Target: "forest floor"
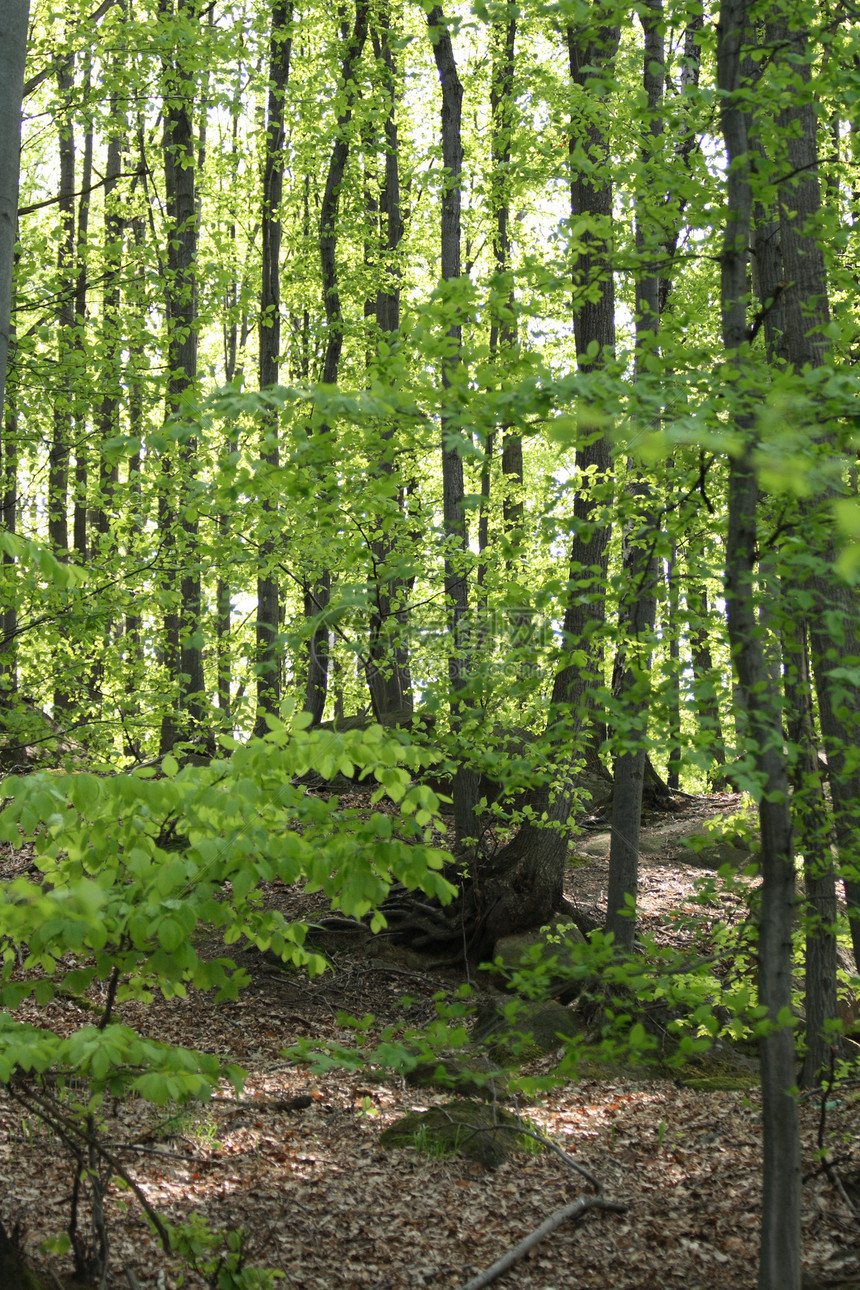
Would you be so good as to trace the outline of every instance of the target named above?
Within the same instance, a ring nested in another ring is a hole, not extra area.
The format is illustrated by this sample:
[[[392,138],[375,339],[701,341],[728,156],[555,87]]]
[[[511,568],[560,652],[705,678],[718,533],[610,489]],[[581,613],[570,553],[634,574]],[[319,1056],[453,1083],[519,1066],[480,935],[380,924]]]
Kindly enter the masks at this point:
[[[404,1018],[418,1028],[434,1018],[437,994],[453,995],[463,975],[422,969],[413,956],[392,948],[371,958],[364,943],[346,935],[326,942],[332,969],[314,980],[247,950],[235,955],[252,977],[236,1003],[218,1003],[191,990],[186,999],[119,1006],[119,1019],[163,1040],[221,1054],[247,1071],[245,1090],[169,1116],[136,1099],[111,1106],[106,1139],[154,1208],[174,1224],[198,1213],[219,1230],[245,1229],[248,1265],[280,1269],[284,1286],[307,1290],[458,1290],[557,1210],[590,1190],[555,1154],[516,1154],[494,1171],[457,1156],[430,1157],[413,1148],[387,1151],[379,1144],[382,1130],[404,1112],[446,1102],[451,1095],[357,1073],[314,1074],[282,1053],[299,1039],[353,1043],[341,1014],[376,1017],[369,1035]],[[759,1092],[697,1092],[645,1071],[640,1076],[568,1081],[520,1108],[533,1124],[602,1182],[607,1199],[625,1204],[624,1213],[592,1211],[579,1223],[565,1222],[495,1284],[503,1290],[728,1290],[752,1290],[756,1281],[761,1149]],[[823,1114],[819,1097],[802,1101],[804,1286],[860,1287],[860,1091],[848,1089],[829,1099],[823,1132],[839,1185],[822,1172],[817,1155]],[[47,1286],[70,1290],[69,1256],[47,1255],[43,1243],[65,1231],[73,1171],[57,1140],[4,1099],[0,1106],[0,1219],[18,1238]],[[691,800],[674,816],[648,822],[641,851],[642,924],[672,938],[671,915],[686,905],[704,872],[683,843],[707,819],[741,810],[741,799],[725,796]],[[181,1284],[197,1290],[208,1282],[164,1253],[128,1191],[110,1190],[110,1289],[173,1290]],[[599,826],[583,834],[573,849],[567,896],[576,907],[600,915],[608,876],[605,837]],[[20,1015],[65,1033],[93,1020],[70,1000],[57,999],[44,1008]],[[319,916],[322,906],[276,884],[269,893],[289,917]],[[740,901],[726,896],[724,916],[741,917]],[[557,1059],[551,1054],[528,1069],[546,1074]],[[0,879],[10,876],[11,859],[0,854]]]

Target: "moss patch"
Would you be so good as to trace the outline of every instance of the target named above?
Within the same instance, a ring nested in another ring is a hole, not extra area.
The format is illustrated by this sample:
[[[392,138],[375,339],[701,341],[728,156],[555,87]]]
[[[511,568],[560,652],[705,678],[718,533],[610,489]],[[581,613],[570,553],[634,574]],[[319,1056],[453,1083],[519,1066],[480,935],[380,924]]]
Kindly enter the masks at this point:
[[[534,1140],[509,1130],[523,1127],[517,1117],[498,1107],[455,1099],[440,1107],[410,1113],[384,1130],[379,1139],[385,1148],[416,1148],[431,1154],[457,1154],[478,1162],[488,1169],[496,1168],[508,1158],[512,1150],[534,1151],[537,1145]]]
[[[519,999],[504,1003],[494,1002],[477,1013],[473,1033],[473,1040],[487,1045],[492,1060],[503,1065],[526,1062],[543,1053],[552,1052],[563,1040],[579,1033],[580,1027],[577,1019],[571,1010],[554,1000],[530,1000]]]
[[[760,1088],[760,1079],[756,1076],[739,1072],[733,1074],[727,1073],[722,1075],[699,1077],[681,1077],[681,1082],[684,1087],[691,1090],[704,1092],[735,1091],[747,1091]]]

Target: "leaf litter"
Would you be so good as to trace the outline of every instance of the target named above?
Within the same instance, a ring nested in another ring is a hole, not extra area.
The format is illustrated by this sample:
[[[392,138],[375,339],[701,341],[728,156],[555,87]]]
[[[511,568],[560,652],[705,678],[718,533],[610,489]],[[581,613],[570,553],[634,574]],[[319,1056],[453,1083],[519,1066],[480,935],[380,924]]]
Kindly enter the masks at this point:
[[[416,1027],[433,1019],[438,992],[453,994],[461,979],[454,973],[425,971],[408,953],[368,961],[364,947],[345,935],[330,956],[334,970],[312,981],[247,949],[236,956],[252,979],[237,1001],[220,1003],[190,988],[186,998],[119,1005],[118,1019],[148,1035],[229,1058],[248,1072],[240,1100],[226,1089],[210,1102],[167,1113],[138,1099],[123,1099],[106,1108],[106,1139],[162,1218],[178,1224],[195,1212],[220,1231],[245,1230],[247,1265],[278,1269],[284,1286],[305,1290],[459,1290],[556,1211],[590,1190],[550,1153],[513,1155],[493,1171],[458,1156],[431,1157],[413,1149],[385,1151],[379,1141],[382,1130],[407,1111],[445,1103],[451,1090],[416,1089],[360,1071],[316,1074],[282,1055],[299,1038],[348,1044],[355,1038],[340,1016],[374,1014],[374,1031],[405,1018]],[[704,1093],[644,1077],[570,1081],[521,1107],[531,1124],[602,1182],[606,1196],[627,1206],[624,1214],[592,1211],[580,1223],[564,1223],[494,1283],[505,1290],[663,1290],[746,1290],[755,1287],[760,1210],[761,1122],[759,1091]],[[848,1089],[827,1105],[825,1143],[847,1186],[835,1188],[817,1156],[822,1108],[818,1099],[802,1100],[804,1287],[860,1287],[860,1228],[850,1186],[860,1189],[860,1092]],[[4,1099],[0,1101],[0,1216],[47,1284],[71,1290],[70,1263],[43,1246],[66,1229],[73,1174],[70,1160],[45,1128]],[[165,1254],[128,1192],[112,1187],[107,1200],[111,1255],[107,1286],[153,1290],[202,1289],[207,1282]],[[642,919],[671,936],[670,914],[692,898],[697,876],[672,838],[642,858]],[[589,856],[571,870],[567,898],[597,914],[605,896],[606,858]],[[57,998],[41,1009],[25,1004],[21,1017],[66,1034],[93,1019],[71,999]],[[288,918],[320,916],[323,904],[275,883],[269,894]],[[546,1073],[555,1059],[547,1056],[528,1069]]]

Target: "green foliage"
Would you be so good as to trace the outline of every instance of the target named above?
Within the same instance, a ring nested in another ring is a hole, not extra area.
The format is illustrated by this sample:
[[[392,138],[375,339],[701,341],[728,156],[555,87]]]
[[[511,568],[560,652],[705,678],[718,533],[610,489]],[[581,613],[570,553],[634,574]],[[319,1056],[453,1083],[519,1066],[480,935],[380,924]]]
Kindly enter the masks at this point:
[[[186,1223],[169,1227],[171,1246],[188,1264],[198,1276],[206,1279],[205,1284],[213,1290],[274,1290],[284,1274],[274,1270],[248,1266],[249,1235],[241,1229],[222,1234],[214,1232],[200,1215],[192,1214]],[[186,1284],[185,1278],[181,1276],[178,1286]]]
[[[224,1079],[240,1091],[244,1072],[217,1057],[141,1036],[112,1016],[125,1000],[182,997],[188,988],[214,992],[215,1001],[234,998],[248,978],[230,957],[203,954],[203,939],[214,932],[225,945],[246,942],[316,974],[325,970],[325,959],[306,945],[307,925],[291,923],[265,905],[264,884],[276,880],[325,892],[334,910],[384,926],[379,907],[394,881],[446,902],[455,890],[440,872],[449,857],[429,842],[440,802],[430,790],[410,783],[425,754],[377,727],[340,734],[309,730],[301,713],[292,725],[271,718],[269,734],[242,746],[225,739],[232,756],[180,769],[176,757],[164,757],[159,778],[151,770],[108,776],[43,772],[4,780],[5,801],[0,812],[0,840],[12,848],[33,847],[32,874],[13,879],[0,892],[0,1084],[63,1090],[64,1140],[90,1141],[103,1099],[132,1093],[165,1108],[206,1100]],[[274,1275],[247,1267],[243,1237],[230,1234],[226,1252],[212,1253],[220,1239],[194,1224],[171,1234],[173,1245],[222,1290],[262,1290]],[[63,1036],[10,1015],[30,996],[40,1007],[60,993],[89,1008],[88,991],[97,982],[108,994],[99,1021]],[[359,812],[306,792],[300,778],[311,772],[365,777],[376,784],[375,802],[387,798],[387,810]]]

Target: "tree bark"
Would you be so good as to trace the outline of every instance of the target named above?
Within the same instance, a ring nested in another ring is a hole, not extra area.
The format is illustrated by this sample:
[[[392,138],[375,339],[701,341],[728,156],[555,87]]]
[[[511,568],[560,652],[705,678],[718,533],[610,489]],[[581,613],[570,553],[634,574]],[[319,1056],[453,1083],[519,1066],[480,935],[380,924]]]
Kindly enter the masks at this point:
[[[180,420],[197,380],[198,337],[197,291],[198,210],[195,189],[195,155],[193,133],[194,73],[183,45],[176,43],[171,60],[165,63],[164,132],[164,167],[166,204],[169,223],[166,304],[169,373],[166,410],[167,420]],[[197,473],[197,437],[188,434],[176,454],[176,470],[171,469],[170,450],[165,455],[166,477],[163,482],[162,532],[179,573],[178,597],[173,587],[174,605],[164,614],[165,661],[174,692],[162,720],[161,749],[167,752],[178,738],[187,738],[203,727],[205,684],[203,669],[201,576],[196,509],[187,507],[190,485]],[[197,0],[177,0],[177,16],[197,16]],[[172,15],[172,0],[162,0],[161,13]]]
[[[689,637],[693,678],[693,694],[697,712],[697,724],[700,731],[706,734],[708,751],[718,767],[725,766],[725,744],[719,709],[719,693],[722,682],[719,670],[714,665],[711,644],[711,614],[706,586],[690,568],[688,560],[688,575],[685,595],[689,626]],[[718,782],[720,776],[711,772],[711,783]]]
[[[18,434],[17,401],[14,396],[7,398],[7,376],[12,348],[12,298],[17,234],[22,102],[30,0],[8,0],[0,11],[0,509],[0,524],[5,532],[15,534],[17,524]],[[5,706],[17,691],[17,610],[15,589],[16,569],[14,558],[6,551],[2,555],[3,592],[0,619],[0,706]]]
[[[285,97],[291,70],[293,0],[273,0],[271,22],[268,107],[263,180],[262,243],[262,284],[259,335],[259,382],[261,391],[278,384],[281,343],[281,304],[280,275],[281,229],[280,207],[283,191],[285,120]],[[265,471],[263,479],[261,565],[257,580],[256,668],[257,672],[257,733],[266,733],[265,714],[277,714],[281,696],[279,633],[279,583],[274,570],[278,507]],[[264,420],[261,462],[276,472],[279,464],[279,431],[277,410],[272,410]]]
[[[802,614],[789,617],[792,600],[790,586],[783,593],[787,612],[782,635],[787,738],[792,752],[789,773],[793,791],[792,806],[795,829],[803,854],[805,898],[805,979],[806,1049],[799,1085],[808,1088],[816,1085],[830,1073],[832,1060],[842,1055],[839,1035],[827,1029],[827,1023],[838,1019],[836,926],[838,917],[835,877],[830,838],[831,824],[823,791],[813,719],[806,633]]]
[[[72,433],[72,388],[69,356],[74,326],[74,278],[75,217],[74,206],[75,178],[75,145],[70,103],[74,81],[73,55],[67,53],[57,63],[57,89],[66,106],[58,122],[59,140],[59,189],[58,212],[60,228],[57,262],[57,291],[59,302],[57,313],[57,360],[60,388],[54,396],[53,431],[49,455],[48,518],[49,538],[57,559],[68,559],[69,456]],[[54,697],[59,706],[66,706],[67,698],[59,686]]]
[[[795,1081],[794,1039],[790,1023],[793,918],[795,903],[794,857],[782,728],[756,626],[752,586],[757,547],[758,485],[753,464],[755,409],[747,375],[749,346],[746,312],[748,263],[752,216],[749,133],[745,107],[749,100],[741,76],[742,47],[748,31],[747,0],[722,0],[718,27],[717,72],[721,103],[720,117],[728,164],[726,226],[721,268],[722,324],[726,363],[734,399],[733,424],[746,437],[742,454],[729,459],[729,520],[726,563],[726,592],[730,639],[740,689],[745,700],[748,746],[757,771],[763,878],[758,946],[760,1002],[766,1007],[769,1030],[760,1039],[764,1150],[762,1225],[758,1290],[800,1290],[800,1214],[801,1184],[798,1108],[792,1091]]]
[[[327,323],[325,352],[321,377],[323,384],[334,386],[338,382],[344,330],[343,309],[339,289],[337,255],[340,194],[350,150],[350,126],[357,92],[356,71],[368,34],[369,0],[357,0],[352,31],[346,33],[340,79],[345,88],[345,103],[338,117],[319,218],[319,248],[324,305]],[[305,707],[316,725],[321,721],[326,704],[330,655],[329,629],[325,619],[331,596],[331,573],[324,568],[306,581],[304,595],[305,613],[313,622],[308,648]],[[327,435],[331,429],[324,423],[316,433]]]
[[[474,879],[478,910],[470,953],[479,958],[489,953],[498,937],[545,922],[562,904],[570,815],[578,796],[574,775],[585,754],[594,717],[592,696],[601,684],[600,636],[605,620],[605,593],[610,529],[609,512],[612,468],[610,446],[605,434],[591,430],[586,412],[583,418],[583,441],[576,450],[576,469],[581,482],[574,499],[574,536],[570,548],[568,593],[563,622],[564,651],[568,658],[555,674],[545,739],[569,769],[560,784],[543,786],[530,795],[532,817],[491,861],[476,863]],[[571,123],[570,155],[573,160],[577,145],[584,147],[595,167],[586,179],[571,162],[571,217],[591,217],[573,266],[573,322],[580,371],[589,372],[611,355],[615,342],[615,317],[611,249],[612,225],[612,184],[609,172],[601,83],[611,67],[621,34],[598,10],[593,27],[566,31],[571,81],[574,93],[587,92],[590,112],[585,122],[577,109]]]
[[[380,338],[391,350],[400,329],[400,286],[399,249],[404,230],[400,182],[400,155],[397,119],[398,75],[396,58],[391,42],[389,10],[387,4],[381,6],[371,33],[375,57],[384,79],[387,108],[384,126],[384,176],[378,201],[374,198],[374,217],[381,221],[377,234],[381,276],[374,300],[368,301],[367,315],[374,315]],[[405,635],[412,579],[388,576],[385,569],[397,550],[398,536],[372,539],[371,548],[376,577],[372,587],[373,602],[370,617],[367,678],[374,715],[379,719],[399,713],[407,717],[414,711],[408,644]],[[394,449],[394,429],[383,432],[380,470],[393,482],[397,470]],[[397,487],[397,505],[400,520],[405,522],[405,486]]]
[[[17,237],[21,122],[21,113],[29,15],[29,0],[5,0],[0,17],[0,418],[4,406],[11,333],[11,312],[14,250]]]
[[[808,584],[815,600],[807,621],[822,738],[828,761],[835,828],[855,960],[860,966],[860,769],[855,751],[860,724],[860,701],[856,687],[846,687],[834,672],[845,658],[860,658],[860,596],[836,572],[837,547],[830,508],[842,490],[830,483],[801,505],[805,541],[809,543],[816,560]],[[781,185],[779,193],[779,225],[785,286],[782,297],[785,361],[796,370],[819,367],[830,360],[827,332],[830,311],[824,255],[811,225],[821,208],[816,130],[817,114],[811,97],[803,96],[781,111],[779,122],[785,141],[791,180]],[[791,27],[791,9],[768,25],[768,39],[778,51],[787,74],[808,85],[812,76],[806,31]],[[837,448],[832,436],[818,435],[820,445]]]
[[[468,538],[464,505],[463,432],[444,410],[441,417],[444,556],[444,593],[448,611],[452,644],[448,656],[451,731],[457,735],[468,707],[463,694],[468,682],[470,660],[465,628],[468,611]],[[461,176],[463,155],[461,125],[463,90],[458,74],[451,38],[440,6],[436,4],[426,17],[442,92],[441,129],[443,174],[440,227],[441,275],[444,282],[457,282],[461,276]],[[458,845],[478,836],[475,810],[478,794],[478,774],[461,761],[454,775],[453,794],[455,829]],[[442,361],[442,390],[451,389],[453,370],[459,365],[462,334],[458,305],[455,299],[447,335],[449,343]]]
[[[613,735],[622,748],[615,754],[606,925],[619,949],[629,951],[633,948],[638,880],[639,844],[646,755],[651,650],[656,613],[658,518],[652,487],[633,461],[628,463],[627,495],[636,506],[624,536],[622,551],[623,596],[619,611],[620,642],[614,663],[613,694],[624,730],[616,727]],[[637,250],[644,262],[636,287],[636,367],[638,376],[658,352],[660,315],[660,232],[652,214],[658,195],[644,191],[637,198],[636,233]],[[640,154],[646,175],[663,132],[664,44],[662,25],[662,0],[649,0],[639,15],[643,26],[643,85],[648,101],[649,116]]]

